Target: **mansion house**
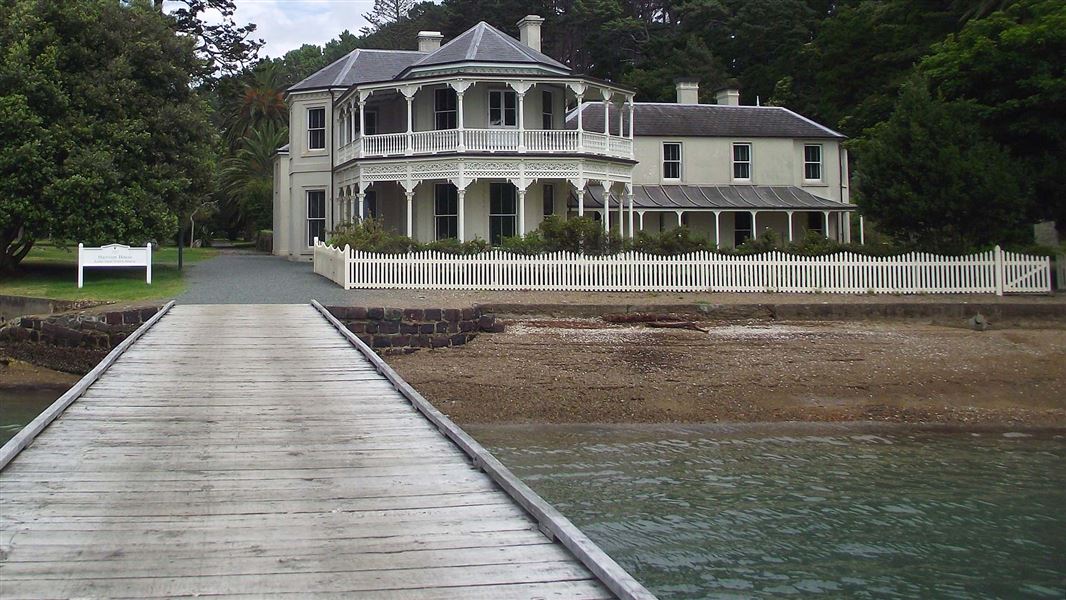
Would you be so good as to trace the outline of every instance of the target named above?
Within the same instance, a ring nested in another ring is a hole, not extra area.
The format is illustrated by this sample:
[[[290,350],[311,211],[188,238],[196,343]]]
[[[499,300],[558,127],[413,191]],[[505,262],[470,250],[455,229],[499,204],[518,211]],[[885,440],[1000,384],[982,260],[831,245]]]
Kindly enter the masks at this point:
[[[440,32],[419,32],[417,51],[357,49],[288,89],[290,110],[290,141],[276,154],[274,181],[274,252],[295,259],[309,259],[314,238],[325,239],[336,225],[371,216],[387,227],[420,241],[482,238],[496,245],[505,237],[531,232],[548,216],[570,217],[587,215],[629,238],[639,231],[660,232],[682,224],[719,247],[730,248],[770,227],[784,240],[799,240],[811,230],[841,241],[850,241],[850,212],[847,157],[842,135],[783,107],[740,106],[737,89],[717,91],[715,104],[700,104],[696,80],[678,79],[676,103],[636,103],[633,89],[580,74],[541,52],[541,18],[530,15],[519,21],[520,39],[514,39],[483,21],[444,45]]]

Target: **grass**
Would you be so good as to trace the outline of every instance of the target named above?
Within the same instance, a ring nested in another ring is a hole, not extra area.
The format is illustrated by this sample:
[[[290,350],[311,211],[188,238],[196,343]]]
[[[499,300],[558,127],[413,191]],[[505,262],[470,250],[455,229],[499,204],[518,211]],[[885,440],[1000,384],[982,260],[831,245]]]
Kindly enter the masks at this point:
[[[84,272],[84,288],[77,289],[77,247],[61,248],[46,242],[36,244],[14,274],[4,275],[0,283],[0,295],[29,296],[62,300],[84,300],[126,302],[174,297],[184,291],[186,285],[182,275],[177,269],[177,248],[169,247],[153,250],[152,285],[146,285],[144,268],[87,268]],[[185,266],[216,256],[217,250],[209,248],[186,248],[183,253]]]

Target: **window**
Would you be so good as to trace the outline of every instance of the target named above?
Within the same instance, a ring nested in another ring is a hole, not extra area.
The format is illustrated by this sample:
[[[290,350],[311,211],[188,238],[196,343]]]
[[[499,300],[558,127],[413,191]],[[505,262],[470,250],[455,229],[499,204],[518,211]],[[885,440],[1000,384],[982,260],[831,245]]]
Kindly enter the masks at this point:
[[[733,163],[732,161],[733,175],[733,179],[739,181],[749,181],[751,178],[751,143],[734,143],[732,147]]]
[[[544,185],[542,190],[543,196],[543,214],[545,217],[554,215],[554,204],[555,200],[554,195],[554,186],[550,184]]]
[[[435,90],[434,97],[434,126],[436,130],[456,129],[458,125],[457,120],[458,113],[457,108],[457,95],[455,91],[449,87]]]
[[[662,176],[664,180],[680,180],[682,175],[682,147],[680,143],[672,142],[663,142],[663,159]]]
[[[326,129],[325,108],[310,108],[307,113],[308,123],[308,149],[312,150],[325,149],[326,145]]]
[[[554,128],[554,113],[553,92],[544,90],[546,91],[542,91],[542,129],[547,130]]]
[[[435,239],[440,240],[458,237],[458,196],[456,187],[451,184],[439,184],[435,185],[434,212]]]
[[[325,241],[326,204],[325,190],[309,190],[306,192],[307,206],[307,246],[313,246],[316,237],[321,241]]]
[[[804,181],[822,181],[822,146],[815,144],[804,145]]]
[[[489,95],[489,127],[517,127],[517,96],[515,92],[504,90],[490,90]]]
[[[736,212],[734,215],[734,246],[740,245],[753,236],[753,220],[751,212]]]
[[[517,206],[517,196],[516,189],[511,183],[491,183],[490,188],[490,200],[489,231],[490,243],[494,245],[501,245],[503,238],[516,236]]]
[[[825,223],[823,213],[809,212],[807,221],[807,230],[824,235],[824,227]]]
[[[366,217],[378,219],[380,215],[378,209],[378,205],[375,190],[368,190],[365,192],[364,203],[364,213]]]
[[[376,110],[375,111],[367,110],[365,116],[365,135],[375,135],[378,131],[378,114]]]

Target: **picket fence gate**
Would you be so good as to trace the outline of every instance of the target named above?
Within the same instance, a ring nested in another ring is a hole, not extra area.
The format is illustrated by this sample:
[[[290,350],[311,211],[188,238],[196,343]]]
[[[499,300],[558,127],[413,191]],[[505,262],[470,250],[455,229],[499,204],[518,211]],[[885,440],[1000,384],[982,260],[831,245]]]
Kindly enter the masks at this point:
[[[703,251],[674,256],[660,256],[634,252],[595,257],[561,251],[530,256],[495,250],[473,255],[456,255],[430,251],[388,254],[336,248],[314,240],[314,271],[347,289],[494,290],[583,291],[744,292],[934,294],[939,293],[995,294],[1012,293],[1047,293],[1051,291],[1051,266],[1050,259],[1002,251],[1001,247],[985,252],[963,256],[942,256],[918,252],[883,258],[844,252],[823,256],[798,256],[776,251],[761,254],[740,256]]]

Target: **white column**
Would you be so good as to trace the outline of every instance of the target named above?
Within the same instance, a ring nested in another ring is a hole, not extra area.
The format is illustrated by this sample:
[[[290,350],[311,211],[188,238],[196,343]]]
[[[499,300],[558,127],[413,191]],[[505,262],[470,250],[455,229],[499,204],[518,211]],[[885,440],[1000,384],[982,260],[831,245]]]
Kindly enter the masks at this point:
[[[752,219],[752,226],[751,239],[755,239],[758,237],[757,216],[758,211],[752,210],[750,212]]]
[[[407,112],[406,148],[406,154],[409,155],[413,154],[412,138],[413,128],[413,95],[409,96],[405,93],[404,95],[406,99]]]
[[[585,191],[583,187],[576,189],[576,194],[578,205],[578,216],[584,216],[584,197]]]
[[[577,125],[578,147],[578,153],[583,152],[583,129],[582,110],[583,94],[576,94],[577,108]]]
[[[823,211],[824,223],[824,233],[826,238],[829,239],[830,235],[829,226],[829,217],[830,211]]]
[[[714,230],[715,248],[717,249],[721,248],[720,241],[720,217],[721,211],[716,210],[713,211],[714,217]]]
[[[642,231],[644,230],[644,217],[645,211],[638,211],[637,216],[638,214],[639,224],[639,230]]]
[[[677,220],[677,228],[679,228],[683,226],[683,215],[684,211],[678,210],[674,212],[676,212]]]
[[[630,239],[635,239],[634,222],[634,205],[632,187],[630,186],[626,186],[628,209],[628,217],[629,235]]]
[[[610,96],[608,92],[604,90],[604,101],[603,99],[604,107],[604,130],[603,132],[605,137],[609,137],[609,120]]]
[[[464,110],[463,106],[464,92],[460,91],[457,91],[457,116],[458,138],[458,151],[461,152],[465,151],[464,118]]]
[[[628,102],[629,106],[629,121],[628,136],[631,141],[634,136],[634,120],[635,112],[634,99],[631,95]]]
[[[859,218],[859,227],[860,245],[865,245],[864,221],[864,217],[860,213]]]
[[[525,226],[525,210],[526,188],[520,188],[517,190],[518,210],[518,234],[521,236],[525,235],[526,231]]]
[[[356,194],[358,206],[358,217],[361,223],[365,218],[365,190],[361,187],[359,193]]]
[[[413,239],[413,201],[415,193],[413,187],[410,191],[405,189],[406,201],[407,199],[406,226],[406,234],[408,237]]]
[[[604,231],[609,234],[610,232],[610,182],[606,181],[602,181],[600,182],[603,192],[603,219]]]
[[[526,150],[525,143],[524,110],[524,100],[525,92],[516,92],[517,98],[518,122],[518,131],[519,135],[518,146],[518,152],[523,154]]]
[[[359,140],[358,153],[359,157],[363,157],[365,154],[365,106],[366,104],[364,100],[359,100]]]
[[[794,241],[793,224],[793,211],[787,211],[788,221],[788,242],[791,243]]]
[[[457,234],[459,242],[465,242],[465,188],[459,188],[457,191]]]
[[[350,142],[355,142],[356,122],[356,112],[357,104],[353,101],[349,101],[348,105],[349,117],[349,138]]]

